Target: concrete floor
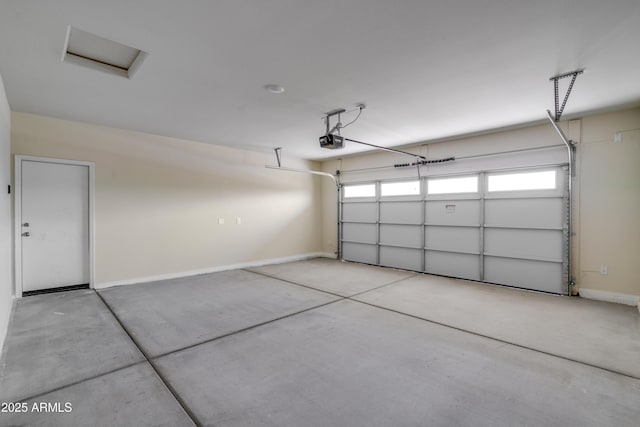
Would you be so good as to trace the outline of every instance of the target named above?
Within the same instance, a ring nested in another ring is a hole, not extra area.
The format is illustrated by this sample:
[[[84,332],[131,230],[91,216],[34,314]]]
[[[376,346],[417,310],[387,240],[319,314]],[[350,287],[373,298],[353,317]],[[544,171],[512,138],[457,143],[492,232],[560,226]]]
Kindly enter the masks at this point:
[[[115,287],[103,290],[100,294],[148,356],[153,357],[187,347],[269,321],[336,300],[338,297],[245,271],[227,271],[222,273],[202,275],[184,279],[176,279],[132,286]]]
[[[344,297],[352,296],[388,285],[419,274],[417,273],[386,268],[374,268],[368,265],[346,262],[338,263],[334,260],[323,258],[316,258],[309,260],[292,263],[286,263],[263,266],[249,269],[251,271],[264,275],[287,281]]]
[[[533,293],[389,269],[320,259],[271,266],[95,291],[79,291],[30,297],[17,301],[0,365],[0,402],[25,402],[29,412],[21,414],[0,412],[0,425],[105,426],[123,425],[320,426],[456,425],[491,426],[537,425],[554,426],[637,426],[640,419],[640,315],[636,308]],[[35,412],[32,404],[50,403],[49,412]],[[63,412],[68,401],[72,412]]]
[[[355,297],[357,300],[439,323],[540,351],[640,378],[640,317],[636,307],[577,298],[572,298],[525,291],[436,276],[422,275],[404,281],[394,286],[383,288]]]

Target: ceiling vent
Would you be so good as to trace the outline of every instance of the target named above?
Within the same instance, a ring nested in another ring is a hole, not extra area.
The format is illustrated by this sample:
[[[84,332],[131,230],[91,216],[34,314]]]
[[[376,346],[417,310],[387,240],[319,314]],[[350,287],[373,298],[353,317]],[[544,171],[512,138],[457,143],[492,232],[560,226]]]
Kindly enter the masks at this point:
[[[73,63],[101,71],[125,77],[131,79],[142,63],[147,55],[144,51],[112,41],[90,33],[68,26],[63,53],[62,61]]]

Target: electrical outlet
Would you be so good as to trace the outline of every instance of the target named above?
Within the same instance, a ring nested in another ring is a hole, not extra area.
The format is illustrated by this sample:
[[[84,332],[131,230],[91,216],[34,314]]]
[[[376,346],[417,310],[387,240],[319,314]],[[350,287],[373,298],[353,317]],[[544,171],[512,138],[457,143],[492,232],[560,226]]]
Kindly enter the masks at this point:
[[[608,275],[608,266],[604,265],[603,265],[601,266],[600,267],[600,274],[603,275]]]
[[[617,143],[621,143],[622,141],[622,134],[620,132],[616,132],[614,135],[614,142]]]

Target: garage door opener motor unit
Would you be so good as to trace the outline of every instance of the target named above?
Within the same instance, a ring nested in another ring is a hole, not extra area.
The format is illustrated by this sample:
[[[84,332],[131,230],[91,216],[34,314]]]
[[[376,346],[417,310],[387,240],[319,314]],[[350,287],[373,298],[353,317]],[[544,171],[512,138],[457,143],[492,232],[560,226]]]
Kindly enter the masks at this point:
[[[416,165],[421,161],[426,161],[426,158],[423,156],[392,148],[381,146],[344,137],[340,134],[341,130],[354,123],[359,119],[362,112],[367,106],[363,103],[357,103],[354,109],[348,111],[343,108],[335,109],[326,113],[323,118],[325,125],[325,134],[319,137],[320,147],[328,149],[343,149],[345,141],[351,142],[387,151],[408,155],[417,159]],[[348,123],[343,125],[341,121],[341,114],[359,111],[354,119]],[[337,115],[337,120],[335,125],[331,128],[331,118]]]
[[[347,111],[344,109],[336,109],[326,113],[323,119],[325,121],[326,129],[325,134],[319,137],[319,141],[321,148],[332,149],[342,149],[344,146],[344,138],[340,134],[340,130],[343,126],[339,116]],[[332,116],[337,116],[337,123],[331,129],[330,124]],[[362,104],[361,110],[365,107]]]

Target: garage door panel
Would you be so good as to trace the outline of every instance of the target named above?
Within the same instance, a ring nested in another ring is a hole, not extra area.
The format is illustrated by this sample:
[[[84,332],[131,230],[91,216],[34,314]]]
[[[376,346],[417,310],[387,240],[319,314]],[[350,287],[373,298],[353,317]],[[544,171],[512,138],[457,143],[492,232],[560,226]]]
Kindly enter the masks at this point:
[[[480,280],[480,259],[479,255],[474,255],[435,251],[426,251],[425,262],[425,271],[428,273],[455,277],[464,278],[472,280]]]
[[[343,221],[370,222],[377,222],[377,207],[376,203],[344,203],[342,209]]]
[[[360,262],[370,264],[377,264],[377,245],[371,245],[347,242],[343,243],[342,255],[343,259],[350,261]]]
[[[415,202],[382,202],[380,206],[380,222],[406,224],[422,224],[422,218],[421,212],[422,206],[422,202],[417,201]]]
[[[461,190],[452,181],[444,194],[423,193],[419,195],[392,197],[383,197],[376,193],[377,199],[347,200],[343,202],[343,255],[345,259],[442,275],[555,293],[566,293],[567,243],[566,224],[567,181],[557,178],[563,173],[560,167],[556,168],[554,189],[548,172],[554,167],[482,172],[476,175],[479,183],[477,193],[456,193]],[[488,187],[493,176],[501,176],[506,187]],[[383,182],[375,185],[378,193],[383,186]],[[354,242],[367,243],[360,246]]]
[[[432,249],[438,249],[451,251],[472,252],[479,253],[480,247],[480,233],[479,228],[465,227],[449,227],[427,226],[425,232],[425,237],[426,247]]]
[[[422,270],[422,255],[423,251],[418,249],[412,249],[380,246],[380,265],[391,267],[401,268],[416,271]]]
[[[426,221],[427,224],[445,225],[479,225],[480,217],[480,207],[481,205],[479,200],[448,200],[446,201],[427,201],[425,209]]]
[[[380,244],[399,245],[409,247],[418,248],[422,247],[422,226],[398,225],[380,224]]]
[[[485,224],[490,225],[530,228],[562,228],[563,224],[563,198],[535,198],[525,199],[521,198],[519,199],[489,199],[485,201]]]
[[[565,292],[562,281],[563,276],[562,265],[561,263],[539,261],[485,256],[484,279],[488,282],[555,293],[561,293]]]
[[[369,243],[376,244],[376,224],[349,223],[345,223],[343,226],[342,237],[344,240],[354,242]]]
[[[517,257],[539,259],[554,259],[561,260],[563,255],[562,252],[563,233],[559,230],[533,230],[511,229],[493,229],[489,228],[485,230],[485,252],[498,255],[506,255]]]

